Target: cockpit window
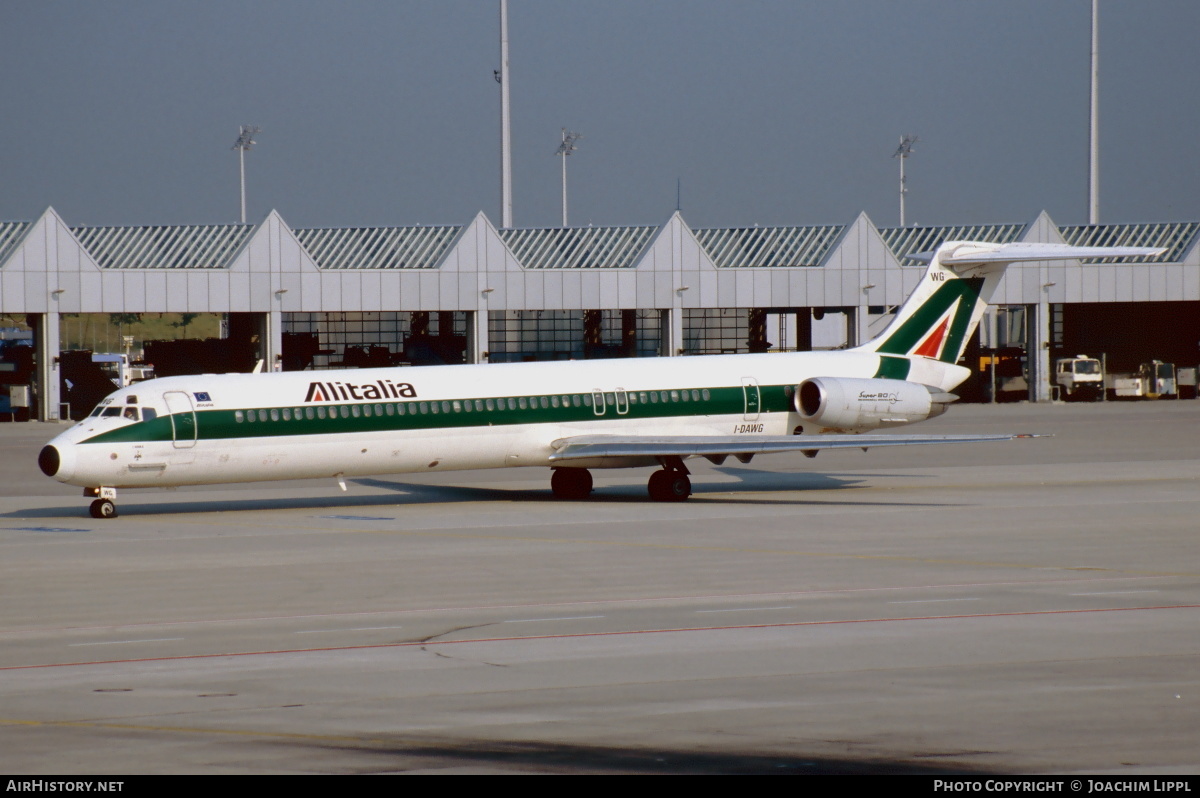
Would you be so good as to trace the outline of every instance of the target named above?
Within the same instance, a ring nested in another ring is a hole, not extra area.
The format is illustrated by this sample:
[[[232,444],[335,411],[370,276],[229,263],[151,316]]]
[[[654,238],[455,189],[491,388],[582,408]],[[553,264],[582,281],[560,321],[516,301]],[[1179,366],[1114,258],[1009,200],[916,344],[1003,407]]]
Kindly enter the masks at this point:
[[[91,417],[95,417],[100,416],[104,409],[103,405],[96,407],[90,415]]]
[[[156,418],[157,414],[153,408],[147,407],[142,409],[143,417],[143,421],[150,421]]]
[[[126,419],[135,421],[139,420],[138,408],[133,406],[127,406],[123,412],[123,417]]]
[[[121,407],[109,407],[104,410],[103,415],[105,417],[119,417],[121,412]]]

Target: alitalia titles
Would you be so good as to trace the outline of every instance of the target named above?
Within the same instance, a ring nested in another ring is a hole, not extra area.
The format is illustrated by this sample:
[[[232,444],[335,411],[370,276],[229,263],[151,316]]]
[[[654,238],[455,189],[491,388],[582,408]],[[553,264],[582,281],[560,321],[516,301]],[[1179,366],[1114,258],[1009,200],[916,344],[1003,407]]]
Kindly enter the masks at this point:
[[[397,399],[416,398],[417,394],[413,385],[409,383],[397,383],[384,379],[372,383],[360,384],[345,382],[311,382],[304,402],[371,401],[385,399]]]

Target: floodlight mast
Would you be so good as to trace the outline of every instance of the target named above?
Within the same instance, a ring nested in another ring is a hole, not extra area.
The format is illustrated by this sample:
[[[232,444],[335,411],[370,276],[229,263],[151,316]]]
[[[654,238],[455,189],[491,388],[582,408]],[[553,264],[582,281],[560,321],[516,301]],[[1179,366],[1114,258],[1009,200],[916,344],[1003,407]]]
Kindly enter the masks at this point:
[[[900,227],[906,226],[905,199],[907,192],[905,170],[905,161],[912,154],[913,145],[920,140],[916,135],[903,135],[900,139],[900,145],[892,156],[900,161]]]
[[[1098,21],[1098,0],[1092,0],[1091,15],[1090,92],[1089,145],[1089,178],[1088,182],[1089,204],[1089,225],[1099,225],[1099,134],[1098,130],[1099,120],[1098,104],[1099,100],[1098,77],[1099,50]]]
[[[240,125],[239,130],[239,135],[232,149],[237,150],[239,155],[240,189],[241,207],[240,220],[242,224],[246,224],[246,191],[244,161],[244,154],[256,143],[252,137],[261,132],[261,128],[256,126]]]
[[[576,150],[575,142],[582,138],[582,134],[574,133],[562,127],[562,142],[554,154],[562,156],[562,225],[565,229],[568,225],[567,173],[566,165],[568,156]]]
[[[502,228],[512,228],[512,184],[510,104],[508,29],[508,7],[507,0],[500,0],[500,11],[501,66],[494,74],[501,87],[501,203]]]

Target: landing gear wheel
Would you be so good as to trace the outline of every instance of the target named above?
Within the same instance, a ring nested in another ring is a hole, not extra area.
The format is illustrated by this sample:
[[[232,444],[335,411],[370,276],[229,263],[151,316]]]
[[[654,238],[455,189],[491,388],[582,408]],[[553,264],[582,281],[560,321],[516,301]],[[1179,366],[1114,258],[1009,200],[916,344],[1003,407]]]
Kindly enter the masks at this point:
[[[106,499],[97,499],[90,504],[90,513],[93,518],[102,519],[114,518],[118,516],[118,513],[114,503],[110,500]]]
[[[648,481],[648,493],[653,500],[667,502],[680,502],[686,500],[691,494],[691,484],[687,475],[677,471],[660,470],[653,473]]]
[[[593,486],[593,480],[589,470],[580,468],[557,468],[552,471],[551,485],[554,496],[561,499],[578,500],[587,498],[591,493]]]

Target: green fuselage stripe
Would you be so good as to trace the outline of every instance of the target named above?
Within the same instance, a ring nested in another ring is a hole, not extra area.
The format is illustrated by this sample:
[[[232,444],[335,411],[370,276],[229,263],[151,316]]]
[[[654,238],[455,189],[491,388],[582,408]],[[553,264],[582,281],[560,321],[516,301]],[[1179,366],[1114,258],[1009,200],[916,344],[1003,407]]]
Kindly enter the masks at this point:
[[[195,410],[196,439],[213,440],[483,427],[512,425],[669,418],[744,414],[748,407],[756,411],[743,386],[687,389],[688,401],[683,400],[684,389],[625,392],[626,401],[618,405],[616,391],[604,391],[604,412],[598,415],[590,393],[434,400],[413,400],[401,402],[315,403],[257,408]],[[105,432],[80,443],[148,442],[192,439],[191,413],[176,413]],[[759,386],[758,413],[790,412],[794,385]],[[319,407],[325,410],[326,418],[317,417]],[[476,402],[484,402],[484,410],[476,410]],[[651,394],[657,394],[658,401],[651,401]],[[692,400],[693,391],[702,398]]]
[[[912,362],[908,358],[884,355],[880,357],[879,367],[874,375],[875,378],[888,379],[907,380]]]

